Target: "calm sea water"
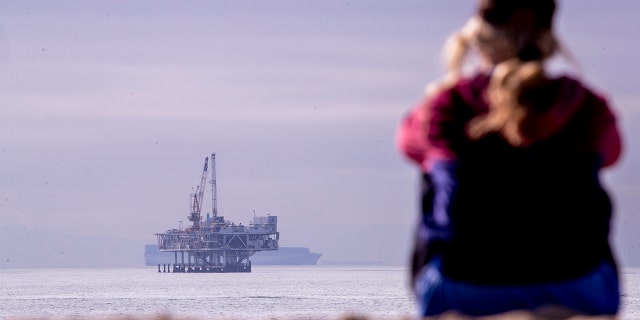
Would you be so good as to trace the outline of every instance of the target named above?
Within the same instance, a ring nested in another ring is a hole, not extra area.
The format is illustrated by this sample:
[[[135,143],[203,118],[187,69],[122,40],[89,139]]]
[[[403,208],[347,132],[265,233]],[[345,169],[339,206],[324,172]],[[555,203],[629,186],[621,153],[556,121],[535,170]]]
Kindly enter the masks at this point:
[[[5,319],[16,317],[43,317],[54,318],[118,316],[144,316],[161,314],[206,319],[227,318],[240,319],[307,318],[311,317],[338,318],[347,314],[358,314],[380,319],[408,317],[416,318],[414,302],[407,288],[406,268],[383,266],[254,266],[252,273],[206,274],[158,273],[157,268],[151,267],[132,269],[20,269],[0,270],[0,318]],[[622,272],[623,300],[621,319],[640,319],[640,268],[626,268]]]
[[[415,309],[406,286],[407,282],[405,269],[398,267],[374,266],[351,267],[341,266],[254,266],[251,273],[203,274],[183,273],[157,273],[157,267],[133,269],[26,269],[0,270],[0,317],[23,316],[67,317],[80,316],[130,315],[139,316],[163,314],[211,319],[219,318],[252,319],[316,317],[338,317],[350,313],[386,317],[413,316]]]

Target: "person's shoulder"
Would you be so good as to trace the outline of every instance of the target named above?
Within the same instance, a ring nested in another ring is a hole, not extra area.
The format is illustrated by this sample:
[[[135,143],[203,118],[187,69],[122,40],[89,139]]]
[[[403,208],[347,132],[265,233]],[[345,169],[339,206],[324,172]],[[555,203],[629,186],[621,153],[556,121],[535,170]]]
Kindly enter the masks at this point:
[[[485,88],[489,84],[491,77],[491,73],[479,72],[474,74],[461,77],[458,82],[458,86],[462,88],[468,87],[481,88]]]
[[[608,96],[604,90],[599,88],[595,85],[585,79],[575,75],[566,74],[562,74],[551,78],[556,87],[565,92],[574,95],[581,95],[595,97],[601,100],[607,100],[607,96]]]
[[[454,96],[467,105],[472,106],[477,109],[486,109],[485,92],[489,84],[491,78],[490,74],[482,73],[478,73],[464,77],[461,77],[451,89],[450,95]]]
[[[461,76],[454,81],[447,82],[447,81],[432,84],[428,93],[430,103],[436,107],[440,106],[463,105],[468,106],[478,110],[486,110],[488,107],[485,99],[484,94],[489,84],[491,77],[490,73],[480,72]]]

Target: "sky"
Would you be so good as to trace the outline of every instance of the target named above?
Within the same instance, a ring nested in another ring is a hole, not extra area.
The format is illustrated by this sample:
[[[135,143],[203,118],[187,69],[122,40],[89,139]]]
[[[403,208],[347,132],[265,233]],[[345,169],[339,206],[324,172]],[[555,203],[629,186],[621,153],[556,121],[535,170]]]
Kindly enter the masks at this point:
[[[247,225],[254,215],[278,215],[281,246],[307,246],[327,261],[359,261],[378,260],[397,265],[406,264],[413,225],[417,218],[417,169],[398,153],[394,144],[395,130],[403,115],[420,100],[425,84],[442,76],[441,50],[446,37],[463,25],[473,12],[474,0],[339,0],[122,1],[0,1],[0,243],[0,268],[40,265],[142,265],[143,244],[156,242],[154,234],[178,227],[179,221],[187,222],[190,196],[200,179],[204,158],[216,152],[218,211],[229,220]],[[554,63],[562,70],[579,74],[590,86],[606,95],[617,113],[626,146],[622,160],[602,175],[615,204],[612,241],[623,266],[640,266],[640,218],[639,155],[634,138],[640,134],[640,113],[638,87],[640,45],[638,39],[640,3],[630,0],[560,0],[555,30],[581,68],[570,68],[564,59]]]

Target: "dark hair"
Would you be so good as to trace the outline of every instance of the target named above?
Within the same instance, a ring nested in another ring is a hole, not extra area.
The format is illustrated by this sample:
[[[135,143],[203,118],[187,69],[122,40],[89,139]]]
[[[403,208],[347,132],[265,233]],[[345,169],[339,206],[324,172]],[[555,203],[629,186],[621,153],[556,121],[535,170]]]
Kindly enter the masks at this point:
[[[555,0],[480,0],[478,8],[478,15],[486,22],[495,27],[500,28],[517,35],[518,38],[523,39],[516,55],[522,61],[534,61],[542,59],[544,55],[533,40],[539,32],[551,30],[556,6]]]
[[[487,22],[495,26],[511,28],[528,28],[540,30],[548,29],[552,28],[554,14],[556,7],[555,0],[480,0],[478,11],[478,15]]]

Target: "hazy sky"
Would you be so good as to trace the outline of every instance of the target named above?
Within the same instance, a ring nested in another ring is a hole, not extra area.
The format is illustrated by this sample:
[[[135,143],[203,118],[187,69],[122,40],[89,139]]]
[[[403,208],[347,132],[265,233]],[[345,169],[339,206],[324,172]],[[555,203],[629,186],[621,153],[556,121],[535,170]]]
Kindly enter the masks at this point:
[[[121,1],[42,1],[0,1],[0,227],[15,230],[41,230],[73,236],[111,237],[154,243],[154,233],[177,227],[179,220],[188,222],[189,196],[199,181],[204,158],[216,152],[220,211],[227,219],[247,224],[253,215],[278,215],[282,245],[308,246],[328,259],[381,259],[392,250],[401,256],[406,252],[412,223],[416,220],[416,170],[395,151],[394,131],[403,114],[417,102],[425,84],[441,75],[440,52],[444,39],[464,23],[473,11],[474,0],[337,0]],[[629,0],[560,0],[556,30],[582,67],[582,74],[594,88],[605,91],[618,113],[625,138],[625,154],[620,164],[604,175],[616,205],[614,240],[624,263],[640,265],[640,218],[639,155],[634,138],[640,134],[640,113],[638,87],[640,44],[638,37],[640,2]],[[8,256],[6,243],[0,253]]]

